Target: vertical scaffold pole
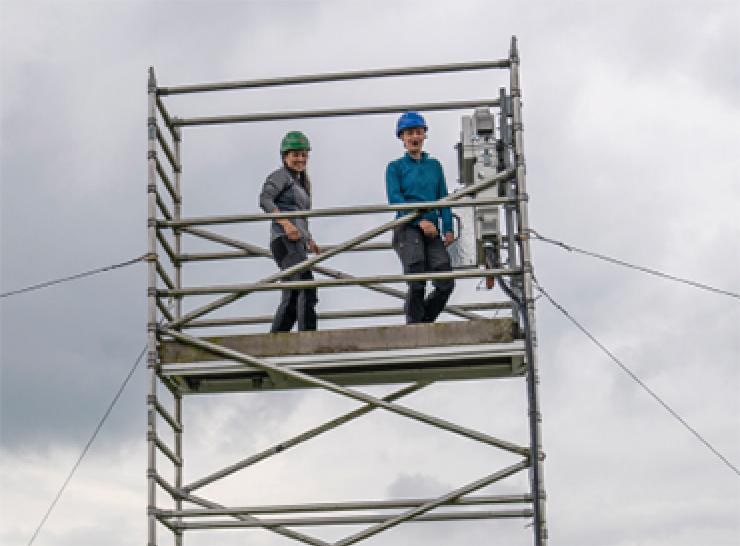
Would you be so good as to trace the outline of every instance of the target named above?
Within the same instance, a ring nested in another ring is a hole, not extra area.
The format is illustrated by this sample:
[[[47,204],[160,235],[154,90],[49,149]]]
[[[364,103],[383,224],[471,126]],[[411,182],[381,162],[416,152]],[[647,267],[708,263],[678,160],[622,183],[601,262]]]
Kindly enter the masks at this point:
[[[504,88],[499,88],[500,109],[499,118],[499,126],[501,142],[503,147],[503,170],[512,168],[512,154],[513,146],[511,125],[509,121],[511,117],[511,101]],[[517,205],[507,203],[504,207],[505,217],[508,267],[519,268],[521,264],[517,253],[518,247],[516,233],[516,223]],[[517,302],[517,298],[521,299],[521,294],[515,278],[511,278],[511,290],[518,297],[511,299],[512,316],[516,322],[517,326],[521,326],[521,315],[523,311]],[[505,196],[512,199],[516,198],[516,181],[505,181]]]
[[[158,356],[157,351],[157,307],[156,303],[157,275],[157,235],[156,216],[157,212],[156,191],[157,176],[156,165],[157,144],[156,103],[157,86],[153,67],[149,67],[148,84],[148,150],[147,154],[148,172],[147,190],[148,194],[148,214],[147,223],[148,245],[148,279],[147,302],[147,365],[150,383],[147,401],[147,481],[148,489],[147,512],[148,521],[147,536],[147,546],[156,546],[157,521],[153,512],[156,508],[156,428],[156,393]]]
[[[183,461],[182,438],[182,395],[176,394],[174,400],[174,418],[180,429],[174,431],[175,451],[176,456],[179,462],[175,465],[175,487],[179,492],[183,485]],[[178,529],[175,533],[175,546],[182,546],[183,542],[183,531]],[[182,498],[178,496],[175,501],[175,510],[182,510]]]
[[[174,156],[175,160],[174,173],[175,196],[174,201],[174,219],[177,220],[181,219],[182,209],[182,199],[181,184],[182,170],[181,147],[182,132],[180,127],[174,127],[173,131],[174,143]],[[174,229],[174,246],[175,254],[177,259],[173,265],[175,269],[175,284],[178,289],[182,287],[182,265],[179,258],[182,251],[182,232],[178,229]],[[182,297],[178,296],[175,300],[175,307],[174,312],[176,319],[180,319],[182,315]]]
[[[174,430],[175,453],[178,461],[175,466],[175,487],[179,491],[183,484],[182,416],[182,398],[181,394],[174,394],[174,415],[176,423],[180,428]],[[182,212],[182,203],[181,180],[182,173],[181,150],[181,127],[175,127],[173,131],[175,164],[174,169],[175,194],[174,209],[174,219],[180,220]],[[182,288],[182,265],[179,259],[182,253],[182,232],[178,228],[174,232],[174,248],[177,259],[174,264],[175,272],[174,283],[178,289]],[[174,315],[177,321],[182,317],[182,297],[176,297],[175,302]],[[175,534],[175,546],[183,546],[183,532],[179,529]],[[175,510],[182,510],[182,500],[179,496],[175,501]]]
[[[537,361],[537,343],[532,276],[533,272],[528,232],[529,227],[525,161],[523,148],[521,95],[519,71],[519,58],[516,36],[511,39],[510,56],[510,90],[512,101],[512,123],[519,211],[518,220],[519,242],[523,271],[523,297],[528,366],[527,379],[530,437],[530,476],[533,499],[535,546],[547,546],[547,533],[545,507],[545,494],[543,468],[543,453],[541,447],[541,415],[539,405],[538,389],[539,379]]]

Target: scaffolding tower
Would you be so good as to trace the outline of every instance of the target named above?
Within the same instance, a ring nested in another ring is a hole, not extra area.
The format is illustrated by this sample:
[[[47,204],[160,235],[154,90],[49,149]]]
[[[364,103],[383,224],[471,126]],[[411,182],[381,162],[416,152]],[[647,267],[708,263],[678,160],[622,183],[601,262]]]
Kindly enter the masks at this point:
[[[350,546],[405,522],[523,518],[530,521],[535,546],[547,544],[534,305],[529,238],[528,203],[522,136],[522,112],[517,39],[512,36],[508,58],[501,60],[322,74],[172,87],[158,87],[153,68],[148,71],[148,370],[148,546],[157,546],[159,530],[169,529],[180,546],[187,531],[198,529],[261,529],[311,546]],[[181,137],[183,127],[398,113],[409,111],[466,110],[458,149],[461,189],[436,202],[401,205],[361,205],[296,212],[183,218],[182,213]],[[492,472],[436,498],[366,500],[229,507],[195,494],[196,490],[377,410],[381,409],[518,456],[516,463]],[[183,400],[190,395],[205,393],[263,392],[304,388],[323,389],[363,404],[358,408],[187,484],[183,478]],[[403,299],[406,293],[388,284],[445,278],[496,279],[506,297],[501,301],[448,305],[444,311],[455,320],[399,327],[380,324],[383,317],[404,314],[401,307],[322,311],[318,318],[337,322],[356,317],[375,317],[378,325],[295,333],[223,335],[224,327],[270,323],[271,316],[214,316],[214,312],[253,293],[314,286],[319,288],[356,287]],[[181,118],[169,114],[164,98],[173,95],[492,69],[509,71],[509,88],[501,87],[494,98],[433,103]],[[271,221],[277,218],[348,216],[402,210],[411,212],[325,249],[301,263],[248,284],[183,287],[183,267],[191,263],[269,257],[269,249],[217,233],[207,226]],[[520,445],[403,405],[398,400],[435,382],[463,380],[494,380],[500,378],[526,378],[528,445]],[[321,263],[343,252],[388,251],[390,244],[368,242],[417,217],[422,209],[451,206],[458,220],[457,240],[451,249],[455,266],[451,272],[354,276]],[[489,495],[476,492],[525,470],[529,473],[529,490],[516,495]],[[331,543],[295,529],[348,524],[365,526],[363,530]],[[185,253],[182,235],[221,245],[218,252]],[[363,385],[396,385],[398,389],[382,398],[366,393]],[[309,269],[325,277],[311,281],[284,281],[288,276]],[[183,306],[186,297],[215,297],[203,306]],[[185,334],[187,329],[214,332],[207,337]],[[162,506],[162,494],[172,499]]]

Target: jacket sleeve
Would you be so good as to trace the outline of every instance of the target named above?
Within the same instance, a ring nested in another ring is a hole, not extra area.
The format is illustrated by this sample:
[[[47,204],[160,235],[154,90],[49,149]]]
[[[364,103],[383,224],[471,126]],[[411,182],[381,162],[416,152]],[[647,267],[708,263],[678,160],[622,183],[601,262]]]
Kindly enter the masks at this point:
[[[395,162],[390,162],[387,167],[386,172],[386,190],[388,202],[390,204],[398,204],[407,203],[401,189],[401,174]],[[413,211],[407,210],[409,211],[398,211],[396,216],[397,218],[408,214]],[[418,225],[420,219],[418,218],[410,222],[411,225]]]
[[[443,233],[453,233],[453,224],[451,210],[449,207],[439,208],[442,219],[442,229]],[[437,196],[437,199],[441,199],[448,196],[448,191],[444,174],[441,164],[438,163],[439,173]]]
[[[267,179],[263,185],[262,190],[259,196],[259,205],[265,213],[272,213],[277,207],[275,200],[284,189],[288,181],[286,177],[279,176],[279,173],[273,173],[267,177]]]

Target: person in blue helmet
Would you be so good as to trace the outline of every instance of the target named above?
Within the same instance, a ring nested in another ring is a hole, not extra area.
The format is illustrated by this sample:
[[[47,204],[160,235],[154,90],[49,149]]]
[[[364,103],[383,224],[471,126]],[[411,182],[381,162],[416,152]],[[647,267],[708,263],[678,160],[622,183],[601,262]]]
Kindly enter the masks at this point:
[[[428,127],[422,115],[416,112],[406,112],[398,118],[395,135],[401,140],[406,151],[404,156],[389,163],[386,170],[386,187],[388,202],[392,204],[436,201],[447,196],[448,192],[441,163],[422,150]],[[395,229],[392,244],[401,262],[404,274],[451,271],[450,258],[446,247],[454,241],[451,210],[447,207],[425,211],[420,217]],[[444,308],[454,288],[454,279],[433,280],[433,290],[425,299],[426,281],[409,281],[405,307],[407,324],[435,321]],[[398,211],[397,218],[410,212]]]

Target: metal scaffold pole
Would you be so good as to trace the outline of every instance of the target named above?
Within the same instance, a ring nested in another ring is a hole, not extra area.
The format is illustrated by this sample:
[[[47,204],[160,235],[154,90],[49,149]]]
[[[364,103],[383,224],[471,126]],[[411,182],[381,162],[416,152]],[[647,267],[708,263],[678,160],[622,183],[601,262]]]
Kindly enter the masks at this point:
[[[147,511],[148,515],[147,538],[147,546],[156,546],[157,538],[157,521],[153,512],[156,507],[156,477],[157,473],[156,460],[156,447],[155,443],[157,414],[157,373],[156,368],[158,364],[157,339],[157,268],[158,264],[157,253],[157,142],[156,110],[157,87],[154,69],[150,67],[148,83],[148,149],[147,153],[148,171],[147,191],[148,195],[147,220],[148,261],[147,290],[147,368],[149,372],[149,394],[147,398],[147,474],[148,490]]]
[[[174,417],[178,426],[174,430],[175,453],[176,457],[174,484],[179,491],[183,484],[182,413],[182,396],[178,393],[174,393]],[[174,175],[176,196],[174,202],[174,221],[180,220],[182,213],[182,197],[181,180],[182,174],[181,151],[181,140],[182,132],[179,127],[173,127],[171,131],[174,143]],[[182,233],[181,229],[175,229],[173,234],[175,242],[174,246],[175,254],[179,259],[173,264],[175,269],[175,286],[181,289],[183,285],[182,274],[182,264],[178,257],[182,255]],[[182,298],[176,297],[174,301],[174,319],[179,320],[182,315]],[[183,533],[178,529],[175,533],[175,546],[183,546]],[[175,500],[175,509],[182,510],[182,499],[179,495]]]
[[[541,431],[541,416],[538,392],[539,378],[537,362],[537,344],[532,276],[533,270],[529,240],[528,199],[526,183],[526,170],[523,146],[522,107],[519,68],[519,57],[516,37],[512,37],[510,51],[510,92],[512,100],[512,120],[514,155],[519,208],[518,221],[519,244],[523,274],[523,311],[524,316],[528,366],[526,378],[528,395],[530,435],[530,476],[533,499],[535,546],[547,546],[547,531],[545,509],[545,496]]]

